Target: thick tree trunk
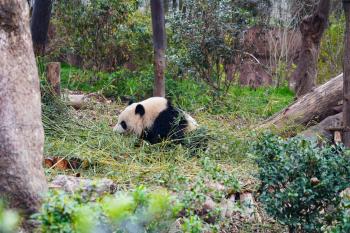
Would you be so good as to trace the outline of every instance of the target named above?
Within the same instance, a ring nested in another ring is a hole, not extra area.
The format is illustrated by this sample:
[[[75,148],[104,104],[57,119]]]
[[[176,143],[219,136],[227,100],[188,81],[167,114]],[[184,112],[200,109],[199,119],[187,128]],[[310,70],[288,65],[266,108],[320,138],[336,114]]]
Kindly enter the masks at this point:
[[[45,193],[47,189],[47,185],[42,166],[44,135],[41,119],[41,99],[40,95],[38,73],[33,52],[33,48],[29,26],[29,16],[28,5],[26,1],[18,0],[0,0],[0,111],[0,198],[6,198],[12,207],[22,210],[25,217],[27,217],[37,211],[40,205],[41,195]],[[29,221],[25,221],[24,228],[31,232],[32,226]]]
[[[343,4],[346,21],[345,42],[345,46],[344,61],[343,65],[344,73],[343,96],[343,122],[344,126],[343,131],[343,142],[346,147],[350,148],[350,1],[348,0],[343,0]]]
[[[155,77],[154,92],[154,96],[160,96],[165,97],[165,57],[166,41],[165,24],[164,9],[162,0],[151,0],[151,7],[152,21],[153,35],[154,57]]]
[[[300,29],[302,36],[302,40],[301,51],[299,55],[299,59],[296,70],[292,75],[290,79],[292,83],[295,83],[290,86],[294,86],[296,94],[299,97],[306,94],[314,88],[317,75],[317,64],[319,53],[320,43],[323,33],[327,27],[330,8],[330,0],[320,0],[319,5],[316,11],[313,15],[306,18],[302,21],[300,25]]]
[[[264,128],[269,127],[283,128],[291,124],[298,124],[305,125],[312,121],[316,121],[318,122],[331,115],[338,113],[338,109],[334,108],[338,106],[342,99],[343,85],[343,75],[341,74],[315,89],[311,92],[298,99],[297,101],[268,120],[260,127]]]
[[[36,0],[34,3],[31,24],[32,39],[33,41],[34,51],[36,55],[44,55],[45,51],[45,47],[47,42],[47,36],[49,25],[51,14],[52,4],[52,0]]]

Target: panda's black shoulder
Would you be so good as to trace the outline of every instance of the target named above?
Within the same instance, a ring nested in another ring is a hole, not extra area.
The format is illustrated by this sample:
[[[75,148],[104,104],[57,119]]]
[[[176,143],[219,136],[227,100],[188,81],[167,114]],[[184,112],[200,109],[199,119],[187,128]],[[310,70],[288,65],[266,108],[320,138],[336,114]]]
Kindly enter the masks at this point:
[[[177,108],[172,105],[171,101],[167,100],[167,104],[165,109],[161,111],[154,121],[152,127],[145,131],[145,136],[144,138],[152,143],[156,143],[164,139],[169,137],[173,139],[175,138],[179,138],[183,137],[183,130],[186,126],[185,127],[186,123],[185,119],[182,119],[180,112]]]

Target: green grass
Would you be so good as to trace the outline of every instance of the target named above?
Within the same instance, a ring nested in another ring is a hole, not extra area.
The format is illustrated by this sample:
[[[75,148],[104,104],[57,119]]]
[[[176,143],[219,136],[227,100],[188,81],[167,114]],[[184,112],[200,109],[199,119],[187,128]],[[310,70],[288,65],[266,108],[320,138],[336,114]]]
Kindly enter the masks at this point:
[[[79,172],[85,176],[102,177],[106,176],[115,180],[120,184],[130,186],[144,184],[148,186],[161,184],[170,171],[175,168],[180,174],[186,174],[190,177],[201,169],[197,159],[206,156],[212,158],[231,169],[246,159],[246,153],[251,130],[256,123],[278,111],[288,104],[293,98],[293,94],[287,89],[261,88],[255,89],[235,86],[231,88],[228,94],[221,102],[217,101],[213,102],[210,96],[205,95],[205,89],[193,81],[180,80],[177,85],[171,80],[168,90],[175,98],[173,102],[188,110],[192,110],[192,114],[198,121],[201,126],[207,128],[207,133],[214,139],[209,141],[207,151],[194,154],[193,149],[180,145],[172,145],[164,144],[150,145],[144,142],[140,142],[134,137],[117,135],[111,130],[117,119],[116,110],[120,111],[126,106],[119,101],[107,104],[93,100],[85,109],[77,111],[66,108],[62,105],[52,106],[55,101],[49,100],[44,101],[44,120],[46,136],[45,151],[46,156],[55,156],[69,158],[80,158],[87,161],[90,166],[86,169],[81,169],[67,172]],[[98,82],[88,85],[88,80],[92,77],[92,72],[84,71],[71,67],[62,66],[62,78],[63,86],[72,90],[79,90],[87,92],[99,92],[108,85],[107,79],[110,74],[103,74]],[[48,173],[57,174],[56,169],[48,169]],[[182,90],[186,95],[178,95]],[[125,93],[130,96],[134,93]],[[201,90],[204,94],[200,95]]]
[[[240,117],[243,116],[252,118],[265,118],[280,110],[293,100],[294,94],[286,87],[278,88],[266,87],[262,87],[255,89],[233,85],[229,90],[227,96],[218,100],[213,99],[212,95],[212,91],[206,84],[190,79],[174,79],[167,74],[166,83],[167,95],[175,104],[188,111],[195,111],[199,109],[205,108],[204,110],[212,114],[235,114]],[[62,87],[71,90],[89,92],[100,92],[106,96],[118,99],[125,96],[140,100],[152,96],[153,80],[153,71],[152,67],[146,70],[133,72],[124,69],[111,73],[84,71],[74,67],[63,64],[61,72]]]

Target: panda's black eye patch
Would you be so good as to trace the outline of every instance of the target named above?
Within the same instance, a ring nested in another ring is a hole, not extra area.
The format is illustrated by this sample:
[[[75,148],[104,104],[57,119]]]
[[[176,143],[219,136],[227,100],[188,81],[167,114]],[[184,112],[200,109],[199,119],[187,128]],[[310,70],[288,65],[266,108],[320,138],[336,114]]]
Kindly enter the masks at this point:
[[[120,123],[123,129],[126,130],[127,128],[127,123],[126,125],[125,121],[123,121]]]

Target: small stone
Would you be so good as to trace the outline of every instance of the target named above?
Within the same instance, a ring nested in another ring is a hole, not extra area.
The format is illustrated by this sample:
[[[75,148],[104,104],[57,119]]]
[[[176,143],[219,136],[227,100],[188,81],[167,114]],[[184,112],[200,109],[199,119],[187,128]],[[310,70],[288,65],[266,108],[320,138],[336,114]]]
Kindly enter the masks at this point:
[[[241,193],[240,196],[240,201],[242,208],[242,216],[246,218],[250,221],[254,219],[255,205],[254,199],[252,193],[248,192],[244,193]]]
[[[226,199],[222,201],[220,205],[221,205],[221,215],[223,218],[225,217],[229,218],[233,216],[234,214],[238,209],[236,205],[235,195],[231,195],[229,199]]]
[[[215,209],[216,205],[216,204],[213,200],[212,198],[208,197],[207,196],[206,200],[203,205],[203,211],[207,213]]]
[[[316,177],[312,177],[310,180],[310,181],[312,185],[316,185],[320,183],[320,180]]]

